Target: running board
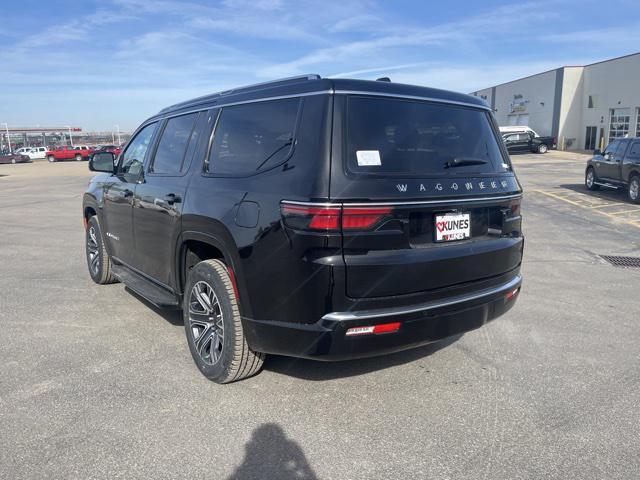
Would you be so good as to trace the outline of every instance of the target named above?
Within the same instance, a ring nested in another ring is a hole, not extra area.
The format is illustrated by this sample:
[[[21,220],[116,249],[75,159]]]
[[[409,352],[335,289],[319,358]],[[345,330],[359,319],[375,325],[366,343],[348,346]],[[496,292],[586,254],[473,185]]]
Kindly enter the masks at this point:
[[[113,274],[127,287],[140,296],[159,308],[170,309],[180,309],[180,304],[178,298],[174,294],[162,287],[155,284],[149,280],[131,270],[123,265],[113,264],[112,267]]]
[[[623,187],[621,186],[608,183],[598,182],[594,181],[594,184],[605,187],[615,189],[619,189]]]

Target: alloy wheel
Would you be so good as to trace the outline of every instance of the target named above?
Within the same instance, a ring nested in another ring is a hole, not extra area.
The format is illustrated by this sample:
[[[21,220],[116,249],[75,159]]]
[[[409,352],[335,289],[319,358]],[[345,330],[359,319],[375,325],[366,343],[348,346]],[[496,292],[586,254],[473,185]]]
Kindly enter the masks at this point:
[[[224,337],[224,331],[223,314],[221,306],[215,293],[210,285],[204,281],[198,281],[191,289],[189,301],[189,325],[195,348],[203,362],[207,364],[212,365],[218,362],[222,354]]]
[[[100,265],[99,250],[99,246],[98,242],[95,228],[91,226],[88,231],[87,242],[87,253],[89,260],[89,266],[93,275],[98,275]]]
[[[638,198],[640,194],[640,179],[639,181],[637,177],[634,177],[631,181],[629,187],[629,197],[634,201],[638,200]]]
[[[587,174],[586,183],[588,188],[590,188],[593,186],[594,182],[594,174],[592,170],[589,170]]]

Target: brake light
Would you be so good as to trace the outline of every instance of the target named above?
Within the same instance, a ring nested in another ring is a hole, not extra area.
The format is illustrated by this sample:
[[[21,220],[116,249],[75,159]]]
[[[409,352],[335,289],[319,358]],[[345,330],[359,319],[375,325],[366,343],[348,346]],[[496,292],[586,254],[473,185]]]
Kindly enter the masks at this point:
[[[350,207],[344,207],[342,213],[342,227],[344,230],[363,229],[367,229],[378,223],[383,217],[391,212],[391,207],[372,208]]]
[[[284,223],[293,229],[332,232],[337,232],[341,230],[368,230],[378,224],[387,215],[393,210],[389,207],[366,207],[312,206],[288,204],[282,204],[281,209]]]
[[[309,206],[283,204],[281,207],[282,216],[286,225],[292,228],[300,230],[331,231],[339,231],[340,223],[340,207],[331,207]]]
[[[382,324],[371,326],[367,326],[355,327],[351,328],[346,331],[346,336],[355,336],[362,335],[375,334],[394,333],[398,331],[401,325],[401,322],[393,322],[391,323]]]

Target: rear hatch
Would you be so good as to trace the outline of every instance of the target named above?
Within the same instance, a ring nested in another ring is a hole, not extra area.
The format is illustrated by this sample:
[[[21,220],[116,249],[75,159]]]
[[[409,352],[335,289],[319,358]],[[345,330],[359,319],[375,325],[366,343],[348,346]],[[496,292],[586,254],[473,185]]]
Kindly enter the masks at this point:
[[[497,129],[490,112],[479,107],[424,101],[351,94],[335,96],[331,184],[331,201],[342,205],[342,229],[347,295],[354,298],[394,296],[434,290],[498,276],[519,268],[522,254],[520,207],[521,190],[504,149],[497,138]]]

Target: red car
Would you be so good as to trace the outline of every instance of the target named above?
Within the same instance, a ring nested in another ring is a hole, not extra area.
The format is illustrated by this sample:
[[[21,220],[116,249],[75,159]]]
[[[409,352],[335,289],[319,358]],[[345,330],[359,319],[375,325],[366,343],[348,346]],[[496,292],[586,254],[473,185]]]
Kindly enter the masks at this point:
[[[120,154],[121,150],[121,146],[111,145],[104,145],[94,151],[94,153],[103,152],[113,153],[116,157]]]
[[[71,159],[75,159],[76,161],[87,160],[94,152],[94,150],[87,146],[84,145],[80,146],[76,146],[72,147],[66,146],[56,148],[47,152],[46,157],[49,162],[53,162]]]
[[[29,156],[20,154],[11,153],[9,154],[0,154],[0,164],[5,164],[26,163],[31,162],[31,158]]]

